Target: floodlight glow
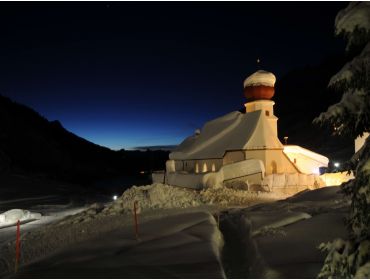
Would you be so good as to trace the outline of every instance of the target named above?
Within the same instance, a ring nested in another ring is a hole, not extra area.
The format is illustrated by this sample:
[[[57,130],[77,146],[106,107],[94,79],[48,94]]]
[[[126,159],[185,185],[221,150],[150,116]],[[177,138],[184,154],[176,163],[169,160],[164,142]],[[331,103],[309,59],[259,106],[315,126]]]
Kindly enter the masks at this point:
[[[114,195],[113,198],[113,200],[116,200],[117,199],[117,195]]]
[[[335,167],[339,167],[340,165],[340,163],[336,162],[334,164]]]
[[[312,173],[315,174],[320,175],[320,171],[318,167],[314,167],[316,168],[313,168]]]

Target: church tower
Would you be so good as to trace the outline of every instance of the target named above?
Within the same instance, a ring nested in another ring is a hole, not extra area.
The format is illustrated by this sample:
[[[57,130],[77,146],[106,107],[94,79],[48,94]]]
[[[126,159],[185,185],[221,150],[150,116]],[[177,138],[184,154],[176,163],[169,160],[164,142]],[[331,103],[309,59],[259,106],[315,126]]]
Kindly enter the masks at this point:
[[[274,114],[273,107],[275,102],[270,99],[274,96],[274,85],[276,81],[276,78],[274,74],[263,70],[259,70],[245,79],[244,84],[244,94],[247,100],[245,104],[247,114],[254,111],[262,110],[270,125],[273,131],[275,136],[277,137],[277,122],[278,118]]]

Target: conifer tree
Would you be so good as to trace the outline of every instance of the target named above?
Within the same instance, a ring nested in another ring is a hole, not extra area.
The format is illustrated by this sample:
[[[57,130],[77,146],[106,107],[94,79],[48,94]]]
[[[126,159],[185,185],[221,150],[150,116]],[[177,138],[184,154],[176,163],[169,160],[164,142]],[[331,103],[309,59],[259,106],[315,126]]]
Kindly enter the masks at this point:
[[[370,2],[351,2],[347,7],[339,12],[335,20],[336,34],[344,37],[347,43],[346,50],[353,58],[336,74],[330,79],[329,86],[343,93],[341,101],[329,107],[327,111],[314,120],[314,123],[331,127],[335,135],[347,135],[356,138],[370,132]],[[345,166],[346,171],[352,170],[356,178],[340,186],[344,193],[350,197],[351,201],[350,211],[347,223],[349,234],[348,240],[337,239],[332,242],[320,245],[321,249],[328,251],[327,257],[318,278],[370,278],[370,137],[368,137],[364,145]]]

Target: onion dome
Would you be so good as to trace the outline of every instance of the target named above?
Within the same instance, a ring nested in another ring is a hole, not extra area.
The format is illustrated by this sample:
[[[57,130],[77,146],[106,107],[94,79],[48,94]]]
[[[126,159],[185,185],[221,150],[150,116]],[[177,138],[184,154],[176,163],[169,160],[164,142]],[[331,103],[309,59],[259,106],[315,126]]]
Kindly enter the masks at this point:
[[[267,100],[271,99],[274,95],[274,85],[276,81],[276,77],[273,73],[262,70],[259,70],[251,75],[245,79],[244,84],[244,94],[246,98],[250,101],[257,100]]]

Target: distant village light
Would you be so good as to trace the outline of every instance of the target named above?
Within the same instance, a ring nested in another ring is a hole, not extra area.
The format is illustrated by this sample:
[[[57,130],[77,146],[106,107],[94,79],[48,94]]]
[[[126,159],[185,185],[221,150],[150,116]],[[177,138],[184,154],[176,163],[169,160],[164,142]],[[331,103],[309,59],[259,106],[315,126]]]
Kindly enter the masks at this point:
[[[113,200],[117,200],[118,196],[116,195],[114,195],[113,198]]]
[[[337,169],[340,165],[340,163],[339,162],[335,162],[334,165]]]

